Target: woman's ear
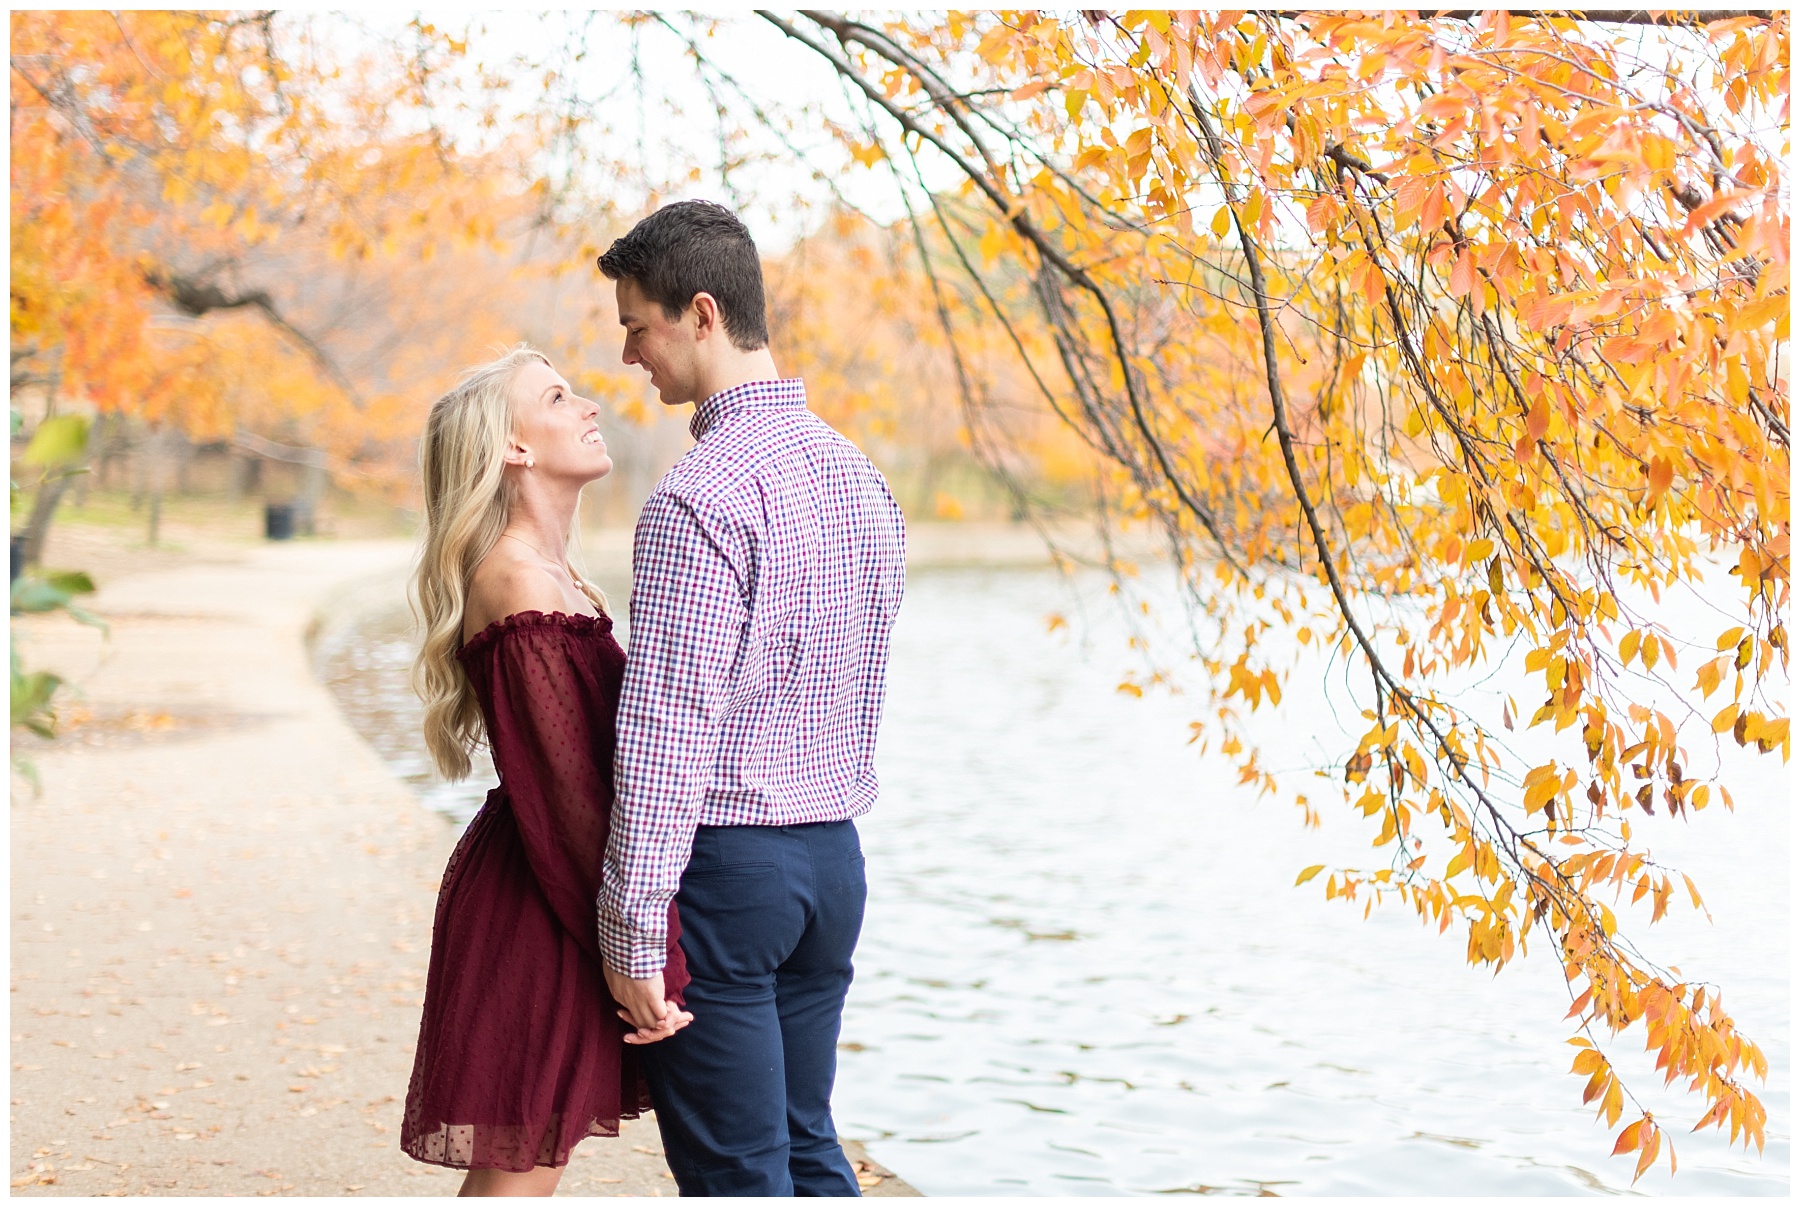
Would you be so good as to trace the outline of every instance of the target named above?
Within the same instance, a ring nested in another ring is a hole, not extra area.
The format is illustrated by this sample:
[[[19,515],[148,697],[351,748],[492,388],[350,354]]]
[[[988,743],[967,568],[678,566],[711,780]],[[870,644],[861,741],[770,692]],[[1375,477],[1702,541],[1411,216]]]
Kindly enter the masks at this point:
[[[533,459],[528,451],[515,440],[509,438],[505,454],[503,456],[503,462],[508,465],[528,467],[533,464]]]

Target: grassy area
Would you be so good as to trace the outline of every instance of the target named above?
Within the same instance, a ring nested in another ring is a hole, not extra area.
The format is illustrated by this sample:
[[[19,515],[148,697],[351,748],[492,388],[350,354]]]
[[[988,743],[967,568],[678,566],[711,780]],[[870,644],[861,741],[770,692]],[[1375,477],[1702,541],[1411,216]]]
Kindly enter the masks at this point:
[[[162,505],[160,541],[175,545],[198,536],[211,540],[256,542],[263,539],[264,499],[249,497],[234,500],[219,494],[166,495]],[[384,500],[335,493],[323,504],[318,522],[319,536],[360,539],[411,535],[414,523],[404,510]],[[104,529],[132,530],[138,543],[148,544],[149,504],[141,499],[135,507],[129,491],[90,491],[85,505],[77,506],[73,499],[65,499],[55,522]]]
[[[123,575],[176,567],[194,561],[228,557],[264,542],[264,500],[254,497],[235,499],[216,493],[165,496],[156,545],[148,543],[149,509],[147,500],[134,507],[129,492],[90,490],[83,506],[67,497],[52,524],[43,561],[47,568],[87,570],[102,585]],[[333,493],[321,509],[316,536],[299,540],[411,538],[415,530],[413,517],[387,500]],[[23,523],[24,507],[14,522]]]

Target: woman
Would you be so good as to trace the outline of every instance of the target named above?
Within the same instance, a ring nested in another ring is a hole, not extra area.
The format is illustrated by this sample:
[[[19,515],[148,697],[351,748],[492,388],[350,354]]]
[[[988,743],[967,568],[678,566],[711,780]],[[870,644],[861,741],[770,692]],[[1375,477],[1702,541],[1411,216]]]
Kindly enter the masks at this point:
[[[655,1030],[623,1026],[603,980],[595,908],[610,817],[615,716],[624,664],[601,594],[570,568],[566,551],[580,490],[612,469],[593,403],[578,397],[543,355],[524,345],[470,372],[430,410],[422,451],[427,533],[413,589],[426,634],[415,668],[429,748],[440,771],[451,779],[467,776],[475,748],[487,745],[500,779],[449,860],[437,907],[421,1029],[400,1142],[417,1160],[468,1170],[461,1194],[551,1194],[574,1146],[587,1135],[617,1135],[619,1121],[648,1109],[650,1099],[631,1045],[665,1039],[692,1017],[676,1010]],[[668,992],[678,1001],[687,976],[671,907]]]

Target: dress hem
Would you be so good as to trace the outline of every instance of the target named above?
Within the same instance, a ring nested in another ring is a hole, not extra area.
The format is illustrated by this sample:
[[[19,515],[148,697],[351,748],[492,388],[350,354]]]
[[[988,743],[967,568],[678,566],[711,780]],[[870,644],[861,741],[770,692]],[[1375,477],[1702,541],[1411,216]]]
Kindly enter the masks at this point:
[[[565,1153],[561,1162],[552,1164],[536,1164],[523,1168],[497,1163],[461,1163],[421,1156],[412,1151],[406,1144],[402,1143],[402,1152],[410,1159],[422,1164],[468,1172],[477,1169],[493,1169],[507,1172],[522,1173],[541,1168],[565,1169],[573,1152],[574,1145]],[[620,1123],[642,1117],[647,1112],[636,1111],[623,1114],[608,1127],[599,1119],[590,1120],[588,1131],[576,1140],[576,1144],[586,1139],[596,1137],[612,1139],[621,1136]]]

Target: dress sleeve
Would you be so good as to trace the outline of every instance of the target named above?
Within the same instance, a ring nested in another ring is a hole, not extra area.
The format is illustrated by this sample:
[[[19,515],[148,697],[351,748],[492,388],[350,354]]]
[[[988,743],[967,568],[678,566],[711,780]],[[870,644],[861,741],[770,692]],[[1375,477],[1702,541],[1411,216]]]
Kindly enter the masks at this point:
[[[502,631],[485,654],[491,659],[492,709],[489,738],[496,769],[512,805],[530,865],[557,918],[590,955],[600,960],[596,907],[613,803],[611,760],[620,669],[616,660],[605,660],[591,630],[545,620],[516,624]]]

